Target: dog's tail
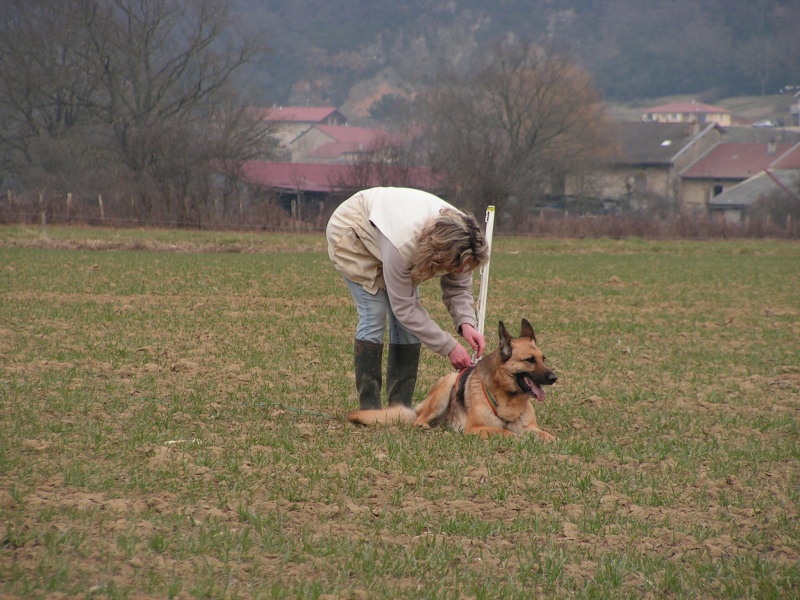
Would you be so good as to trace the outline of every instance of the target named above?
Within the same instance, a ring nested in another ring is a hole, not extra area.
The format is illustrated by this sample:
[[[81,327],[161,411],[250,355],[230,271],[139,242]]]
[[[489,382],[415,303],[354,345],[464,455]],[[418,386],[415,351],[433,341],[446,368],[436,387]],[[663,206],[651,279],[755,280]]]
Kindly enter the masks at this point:
[[[416,420],[417,414],[412,408],[401,405],[393,405],[386,409],[366,410],[359,410],[350,412],[346,415],[347,419],[354,423],[365,425],[386,424],[412,424]]]

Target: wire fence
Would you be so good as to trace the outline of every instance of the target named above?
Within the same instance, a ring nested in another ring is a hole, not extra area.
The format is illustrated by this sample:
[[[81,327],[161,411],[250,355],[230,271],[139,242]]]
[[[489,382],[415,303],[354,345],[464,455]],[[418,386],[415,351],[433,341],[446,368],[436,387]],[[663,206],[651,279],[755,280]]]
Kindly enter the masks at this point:
[[[0,199],[0,224],[13,224],[38,225],[45,229],[49,226],[75,226],[98,227],[253,231],[288,232],[319,232],[324,230],[329,214],[316,210],[311,218],[299,218],[274,203],[262,202],[245,210],[231,211],[227,214],[214,213],[174,216],[166,216],[155,213],[138,214],[118,203],[104,204],[101,196],[94,202],[74,202],[70,199],[65,202],[61,199],[37,200],[7,197]]]
[[[77,226],[123,228],[184,229],[205,230],[227,230],[249,232],[322,232],[325,228],[325,224],[295,220],[276,223],[250,221],[246,222],[222,219],[208,220],[146,219],[140,218],[79,216],[61,213],[42,213],[29,212],[25,213],[17,213],[15,219],[5,219],[0,216],[0,224],[15,224],[40,225],[45,228],[49,226]]]
[[[800,219],[788,214],[781,219],[745,217],[738,222],[733,222],[720,217],[692,216],[677,214],[656,217],[639,213],[623,213],[599,215],[570,214],[566,211],[554,211],[537,214],[519,214],[501,216],[496,223],[496,233],[500,235],[519,235],[533,237],[607,237],[614,238],[637,237],[648,239],[720,239],[753,238],[800,239]],[[93,227],[216,230],[252,232],[299,233],[323,232],[332,209],[316,212],[312,218],[306,219],[297,218],[279,206],[262,207],[241,214],[222,216],[215,215],[191,218],[140,216],[132,216],[102,209],[98,206],[72,205],[68,210],[63,203],[56,205],[0,201],[0,223],[40,226],[45,230],[52,226],[78,226]]]

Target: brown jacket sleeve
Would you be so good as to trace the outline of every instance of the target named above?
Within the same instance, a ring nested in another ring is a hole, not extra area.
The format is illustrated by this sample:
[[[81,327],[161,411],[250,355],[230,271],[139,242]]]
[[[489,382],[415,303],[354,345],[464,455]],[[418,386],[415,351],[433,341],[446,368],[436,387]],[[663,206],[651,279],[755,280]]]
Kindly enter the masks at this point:
[[[455,324],[456,330],[460,332],[462,324],[468,324],[477,329],[477,322],[474,308],[472,271],[467,273],[454,273],[445,275],[440,278],[440,284],[442,291],[442,299]]]
[[[392,311],[400,323],[430,349],[444,357],[448,356],[458,343],[454,336],[442,330],[431,318],[421,303],[416,289],[412,286],[409,267],[405,262],[397,249],[380,233],[379,238],[383,261],[383,275]]]

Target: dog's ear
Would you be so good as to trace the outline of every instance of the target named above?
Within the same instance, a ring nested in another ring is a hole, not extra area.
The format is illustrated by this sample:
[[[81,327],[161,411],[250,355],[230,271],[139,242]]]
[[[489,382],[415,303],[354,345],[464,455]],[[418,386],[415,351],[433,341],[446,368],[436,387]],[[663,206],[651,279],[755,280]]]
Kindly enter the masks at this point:
[[[521,325],[521,332],[520,337],[526,337],[533,341],[534,343],[538,345],[533,327],[531,325],[527,320],[523,318]]]
[[[501,360],[504,362],[510,359],[512,354],[512,349],[511,344],[512,338],[502,321],[499,321],[498,331],[499,335],[499,347]]]

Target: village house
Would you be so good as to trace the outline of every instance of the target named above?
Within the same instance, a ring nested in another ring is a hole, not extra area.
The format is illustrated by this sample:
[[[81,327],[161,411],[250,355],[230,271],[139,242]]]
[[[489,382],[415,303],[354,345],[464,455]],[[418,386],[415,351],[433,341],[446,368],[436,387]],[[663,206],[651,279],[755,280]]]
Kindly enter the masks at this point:
[[[252,112],[256,117],[274,124],[276,127],[275,136],[281,146],[285,146],[305,131],[314,126],[320,125],[325,126],[343,126],[347,124],[347,118],[334,107],[313,107],[288,106],[282,107],[251,108]]]
[[[366,181],[356,181],[350,164],[272,162],[268,161],[253,160],[244,162],[240,167],[238,176],[252,191],[254,196],[269,195],[296,219],[320,219],[332,212],[339,202],[358,189],[383,185],[396,185],[414,187],[436,193],[441,188],[430,170],[424,167],[390,168],[383,172],[370,172]]]
[[[720,108],[696,103],[675,103],[649,109],[641,122],[615,122],[609,133],[612,156],[599,167],[574,165],[557,183],[542,205],[574,207],[578,210],[638,210],[655,209],[678,210],[695,215],[722,214],[729,220],[743,219],[747,210],[763,193],[792,179],[796,166],[788,161],[790,155],[800,157],[799,143],[788,131],[721,126],[730,121],[730,112]],[[279,124],[287,162],[256,161],[245,164],[242,172],[244,181],[255,189],[267,190],[298,217],[303,206],[340,197],[354,175],[351,171],[360,154],[370,152],[389,136],[384,130],[348,126],[345,116],[333,107],[287,107],[263,109],[265,117]],[[405,184],[428,189],[436,187],[428,170],[414,166],[412,179]],[[379,186],[380,181],[368,182]]]
[[[387,137],[386,132],[378,129],[344,126],[315,125],[302,132],[287,144],[291,154],[292,162],[322,162],[338,164],[352,163],[353,159],[359,154],[374,150],[376,144]]]
[[[247,161],[239,166],[237,177],[251,189],[253,197],[269,197],[285,208],[296,219],[317,219],[356,187],[365,187],[381,185],[404,185],[434,191],[438,185],[428,168],[403,165],[391,165],[366,173],[353,168],[360,154],[369,153],[382,143],[391,139],[385,130],[348,126],[346,117],[333,107],[275,107],[255,110],[260,117],[277,125],[276,135],[282,152],[275,161]]]
[[[695,123],[617,122],[610,131],[611,143],[617,147],[613,157],[600,168],[594,169],[589,174],[574,172],[567,176],[565,191],[569,197],[594,197],[611,201],[624,210],[648,208],[659,202],[666,202],[674,208],[680,202],[680,171],[720,140],[724,134],[724,130],[713,123],[701,128]]]
[[[746,220],[752,210],[760,201],[770,198],[785,196],[800,205],[800,169],[793,170],[765,170],[711,199],[708,206],[709,216],[718,216],[727,222],[737,224]]]
[[[698,123],[702,124],[715,123],[726,128],[732,124],[732,113],[726,109],[692,101],[690,102],[682,102],[670,103],[646,109],[642,116],[642,120],[646,122],[669,123]]]
[[[778,143],[772,141],[765,143],[718,143],[681,172],[682,186],[682,207],[692,213],[703,215],[707,213],[712,200],[726,191],[770,168],[779,168],[780,163],[789,164],[787,159],[797,151],[797,144],[789,143]]]
[[[355,190],[348,189],[352,175],[350,166],[342,164],[306,163],[290,163],[253,160],[244,162],[241,167],[241,179],[247,183],[260,187],[275,190],[281,194],[295,197],[302,195],[319,198],[330,194],[349,193]],[[406,180],[403,184],[428,190],[435,190],[439,185],[429,169],[422,167],[406,168],[402,173]],[[374,174],[375,178],[361,183],[360,187],[387,185]]]
[[[743,222],[759,201],[769,198],[785,198],[800,205],[800,143],[797,143],[762,170],[740,183],[726,189],[708,200],[708,211],[711,216],[718,215],[732,223]]]

